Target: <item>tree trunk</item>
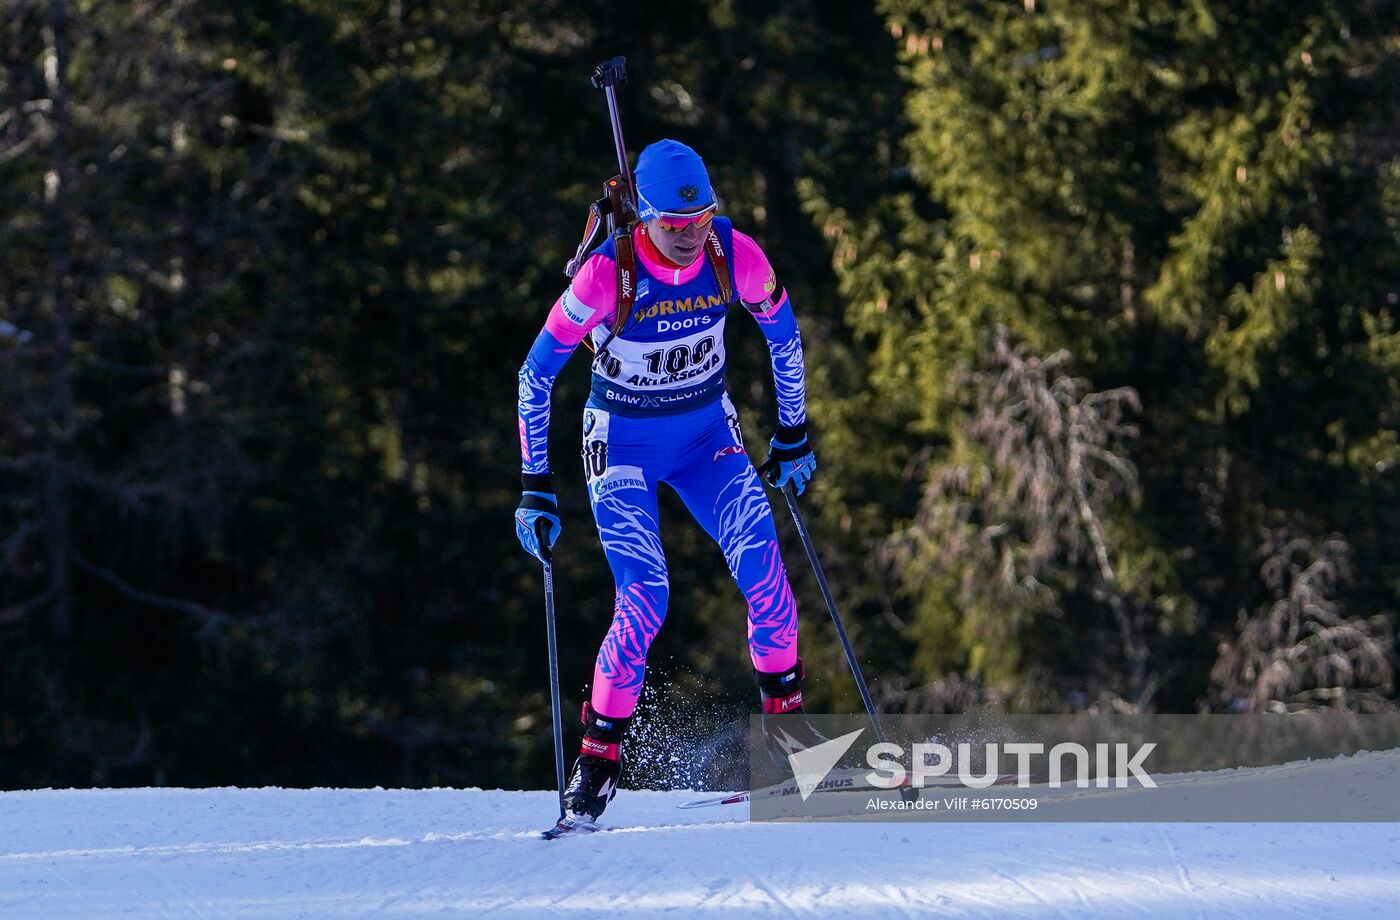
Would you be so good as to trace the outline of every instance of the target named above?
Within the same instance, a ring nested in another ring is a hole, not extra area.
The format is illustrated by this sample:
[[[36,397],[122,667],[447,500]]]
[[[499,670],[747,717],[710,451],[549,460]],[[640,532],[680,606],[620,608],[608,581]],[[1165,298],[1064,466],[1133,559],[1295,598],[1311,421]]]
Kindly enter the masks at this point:
[[[73,631],[71,498],[66,465],[72,433],[73,407],[72,374],[72,348],[74,297],[72,278],[72,219],[69,200],[69,129],[65,79],[68,57],[68,22],[66,0],[49,0],[44,69],[50,105],[51,134],[44,200],[50,255],[48,294],[50,305],[51,375],[48,401],[42,522],[49,567],[49,589],[52,593],[50,628],[55,638],[67,639]]]

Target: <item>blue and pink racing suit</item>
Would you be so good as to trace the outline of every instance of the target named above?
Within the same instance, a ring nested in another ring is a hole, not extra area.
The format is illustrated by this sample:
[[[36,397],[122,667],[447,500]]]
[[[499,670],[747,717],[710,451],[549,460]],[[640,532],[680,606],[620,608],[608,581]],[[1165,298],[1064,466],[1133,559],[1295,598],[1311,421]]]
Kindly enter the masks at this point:
[[[729,568],[747,602],[749,651],[758,672],[791,670],[797,659],[796,605],[778,547],[771,509],[742,441],[737,415],[724,386],[726,305],[710,262],[702,255],[687,267],[670,267],[640,229],[634,233],[637,287],[633,312],[622,332],[608,341],[617,301],[615,255],[611,238],[593,252],[556,303],[520,371],[518,405],[523,471],[549,473],[547,449],[551,390],[558,373],[586,335],[604,349],[594,358],[592,385],[583,420],[583,455],[589,498],[601,541],[616,582],[614,617],[597,657],[590,701],[595,713],[619,719],[633,715],[644,682],[646,655],[667,614],[668,574],[658,527],[657,490],[663,481],[675,490],[704,530],[720,545]],[[792,309],[759,245],[718,217],[712,225],[728,257],[732,291],[758,323],[770,349],[781,426],[805,425],[805,382],[800,334]]]

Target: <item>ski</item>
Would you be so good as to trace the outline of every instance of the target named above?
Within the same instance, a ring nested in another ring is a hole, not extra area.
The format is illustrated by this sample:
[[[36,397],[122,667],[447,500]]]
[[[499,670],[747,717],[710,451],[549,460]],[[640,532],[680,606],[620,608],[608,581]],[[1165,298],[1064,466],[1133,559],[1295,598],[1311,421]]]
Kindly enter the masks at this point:
[[[755,790],[746,790],[680,803],[676,807],[685,809],[730,804],[739,804],[756,799],[778,798],[801,794],[795,779],[784,782]],[[881,791],[864,780],[867,771],[859,769],[834,770],[814,789],[812,794],[822,793],[864,791]]]
[[[754,790],[746,790],[678,803],[676,808],[689,809],[743,803],[758,799],[781,798],[801,793],[794,779],[782,783]],[[894,790],[874,786],[864,779],[868,771],[860,769],[834,771],[814,789],[812,794],[848,792],[889,792]],[[940,780],[924,782],[926,787],[965,787],[956,777],[945,777]],[[992,785],[1005,785],[1017,782],[1017,774],[1002,774],[997,776]]]
[[[750,800],[750,791],[741,791],[735,793],[677,803],[675,807],[683,809],[690,809],[730,804],[739,804]]]
[[[560,820],[551,828],[539,833],[542,840],[554,840],[569,836],[582,836],[608,829],[584,817],[567,816]]]

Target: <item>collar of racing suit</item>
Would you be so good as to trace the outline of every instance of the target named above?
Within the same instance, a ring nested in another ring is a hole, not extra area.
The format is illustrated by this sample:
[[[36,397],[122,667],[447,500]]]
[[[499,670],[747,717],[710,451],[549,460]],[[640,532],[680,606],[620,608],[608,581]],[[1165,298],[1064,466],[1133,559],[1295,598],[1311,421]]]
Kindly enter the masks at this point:
[[[659,280],[673,285],[688,282],[698,274],[705,261],[701,254],[689,265],[681,265],[668,258],[657,248],[642,227],[633,236],[636,253],[650,273]]]

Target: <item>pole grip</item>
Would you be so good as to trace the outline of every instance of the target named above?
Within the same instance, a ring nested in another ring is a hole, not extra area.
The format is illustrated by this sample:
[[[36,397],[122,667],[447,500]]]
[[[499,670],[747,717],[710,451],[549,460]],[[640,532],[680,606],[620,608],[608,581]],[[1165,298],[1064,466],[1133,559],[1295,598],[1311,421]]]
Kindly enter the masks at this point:
[[[548,529],[552,526],[550,521],[544,517],[539,517],[536,522],[535,530],[537,538],[537,542],[543,562],[549,566],[552,562],[552,551],[547,541]]]

